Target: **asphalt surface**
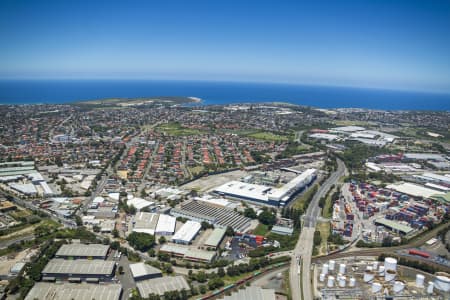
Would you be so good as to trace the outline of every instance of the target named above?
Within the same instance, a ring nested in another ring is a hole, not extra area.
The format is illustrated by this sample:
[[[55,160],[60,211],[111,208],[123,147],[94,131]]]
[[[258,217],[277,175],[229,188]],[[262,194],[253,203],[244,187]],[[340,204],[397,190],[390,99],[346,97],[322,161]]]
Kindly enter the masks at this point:
[[[326,195],[326,194],[333,184],[336,184],[340,177],[342,177],[346,172],[346,168],[344,164],[341,160],[337,159],[338,167],[336,171],[321,185],[308,207],[303,219],[304,221],[302,230],[300,236],[293,253],[290,268],[290,280],[292,299],[302,299],[309,300],[313,299],[310,273],[312,252],[313,248],[313,240],[316,224],[320,214],[320,208],[318,205],[320,198]]]

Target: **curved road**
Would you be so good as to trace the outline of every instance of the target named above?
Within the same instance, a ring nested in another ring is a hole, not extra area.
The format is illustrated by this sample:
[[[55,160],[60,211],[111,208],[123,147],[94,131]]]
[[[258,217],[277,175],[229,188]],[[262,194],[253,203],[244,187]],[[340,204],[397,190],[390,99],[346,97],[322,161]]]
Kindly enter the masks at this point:
[[[294,250],[290,268],[290,280],[292,299],[303,299],[308,300],[313,299],[310,274],[312,252],[313,248],[313,239],[317,220],[320,214],[320,209],[318,205],[319,201],[329,190],[333,184],[336,184],[340,177],[342,177],[347,171],[344,163],[339,159],[337,159],[338,168],[320,187],[314,196],[305,213],[303,227],[298,241]],[[299,267],[300,262],[301,262],[301,266]]]

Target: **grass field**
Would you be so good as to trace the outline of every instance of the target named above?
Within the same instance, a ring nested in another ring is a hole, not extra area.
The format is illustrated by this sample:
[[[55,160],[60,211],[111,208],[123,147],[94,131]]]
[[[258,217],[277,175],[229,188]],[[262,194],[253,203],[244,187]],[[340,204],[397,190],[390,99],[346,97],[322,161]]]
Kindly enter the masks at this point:
[[[329,236],[330,232],[330,223],[328,222],[324,222],[326,223],[318,223],[316,229],[320,231],[321,237],[321,243],[318,247],[318,255],[326,254],[327,252],[327,240]]]
[[[316,185],[312,186],[305,192],[295,199],[292,206],[293,206],[293,208],[305,210],[305,205],[308,199],[311,198],[316,191],[313,187],[319,184],[314,184]]]
[[[325,204],[322,210],[322,216],[326,218],[331,218],[332,216],[331,206],[333,205],[332,200],[332,196],[335,190],[333,189],[328,193]]]
[[[269,230],[268,226],[260,223],[259,225],[258,223],[258,225],[253,232],[254,235],[260,235],[265,236],[269,231]]]
[[[271,132],[267,132],[264,131],[260,132],[255,132],[247,134],[245,135],[248,137],[249,137],[262,140],[279,142],[284,141],[288,141],[289,139],[289,137],[284,135],[275,134]]]
[[[156,127],[157,130],[165,133],[169,135],[175,136],[196,135],[202,134],[203,133],[201,130],[182,127],[179,123],[168,123],[166,124],[162,124]]]

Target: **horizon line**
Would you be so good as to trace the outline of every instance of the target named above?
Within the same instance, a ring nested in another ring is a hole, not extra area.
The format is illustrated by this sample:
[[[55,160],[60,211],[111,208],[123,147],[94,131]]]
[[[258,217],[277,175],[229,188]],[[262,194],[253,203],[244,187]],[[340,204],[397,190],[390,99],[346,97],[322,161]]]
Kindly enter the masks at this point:
[[[18,77],[14,78],[8,77],[0,77],[0,81],[157,81],[163,81],[167,82],[171,81],[178,82],[200,82],[221,83],[262,84],[284,85],[295,86],[305,86],[331,88],[346,88],[370,90],[417,93],[450,95],[450,90],[434,89],[412,89],[401,87],[389,87],[381,86],[363,85],[341,84],[332,84],[312,82],[277,81],[253,80],[212,79],[190,79],[178,78],[179,79],[168,78],[132,77],[54,77]]]

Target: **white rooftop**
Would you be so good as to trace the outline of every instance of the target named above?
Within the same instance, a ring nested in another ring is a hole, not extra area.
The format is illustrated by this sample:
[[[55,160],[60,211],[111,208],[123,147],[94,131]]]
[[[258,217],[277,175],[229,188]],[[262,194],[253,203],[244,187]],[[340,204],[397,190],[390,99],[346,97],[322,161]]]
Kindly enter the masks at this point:
[[[141,198],[133,198],[129,200],[127,200],[127,205],[129,206],[133,206],[138,210],[148,207],[155,203],[153,202],[151,202]]]
[[[411,183],[402,183],[400,184],[391,184],[387,186],[386,187],[386,188],[395,190],[401,193],[417,197],[421,197],[428,198],[432,196],[433,195],[443,195],[446,193],[441,192],[419,185]]]
[[[191,242],[201,228],[201,224],[198,222],[189,220],[173,235],[172,240],[175,241],[183,241],[188,243]]]
[[[172,233],[175,231],[176,219],[177,218],[168,215],[162,214],[159,217],[158,224],[157,224],[155,232],[158,233],[164,233],[164,232],[168,233]]]

